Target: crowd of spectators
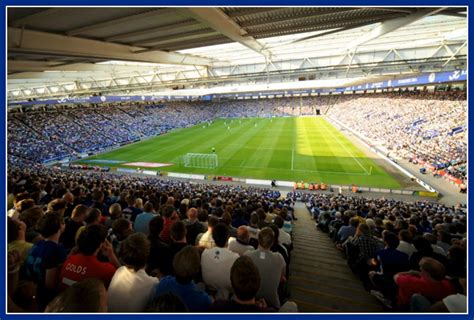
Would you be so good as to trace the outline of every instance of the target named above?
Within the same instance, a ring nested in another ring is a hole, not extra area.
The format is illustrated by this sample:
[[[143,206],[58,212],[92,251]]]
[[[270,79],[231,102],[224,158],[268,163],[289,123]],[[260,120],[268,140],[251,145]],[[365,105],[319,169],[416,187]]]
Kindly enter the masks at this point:
[[[82,153],[92,153],[147,137],[159,135],[173,129],[185,127],[218,118],[290,116],[315,115],[318,109],[348,126],[366,137],[370,141],[387,149],[390,157],[402,157],[411,161],[425,161],[437,169],[443,169],[454,177],[462,179],[466,178],[467,142],[467,104],[464,92],[455,92],[445,93],[393,93],[354,95],[238,100],[218,100],[210,102],[196,101],[180,101],[163,104],[104,105],[96,106],[59,107],[48,111],[37,111],[9,114],[8,121],[8,155],[36,162],[40,162],[72,156]]]
[[[465,92],[461,91],[454,91],[450,92],[431,93],[421,92],[372,94],[349,96],[341,96],[333,107],[329,109],[328,115],[338,120],[347,126],[363,135],[375,145],[379,145],[385,147],[391,157],[398,157],[417,162],[425,162],[437,169],[444,169],[457,178],[465,179],[466,175],[467,147],[467,103]]]
[[[39,162],[56,157],[66,157],[74,150],[69,147],[61,143],[57,139],[45,137],[38,132],[27,127],[26,125],[9,114],[7,122],[8,138],[8,145],[7,149],[9,161],[16,161],[17,158],[28,160],[34,162]]]
[[[316,224],[317,228],[327,233],[335,243],[335,247],[344,253],[349,267],[361,280],[366,288],[390,310],[396,311],[429,312],[466,312],[467,301],[466,296],[467,254],[466,249],[467,233],[466,209],[461,207],[447,207],[438,203],[420,202],[408,203],[400,201],[383,199],[369,199],[361,197],[327,194],[304,194],[292,193],[290,198],[304,200]]]
[[[102,173],[64,171],[38,166],[27,169],[10,168],[8,174],[8,311],[14,312],[229,312],[297,312],[296,304],[288,300],[287,279],[292,246],[291,236],[284,231],[284,226],[292,223],[294,201],[287,200],[276,190],[237,186],[195,184],[182,182]]]
[[[188,126],[212,119],[212,111],[204,108],[185,104],[177,104],[173,106],[152,105],[104,106],[80,106],[73,108],[60,108],[44,111],[29,111],[22,113],[9,114],[8,121],[8,154],[15,157],[40,163],[52,160],[57,160],[83,153],[91,153],[138,140],[138,139],[161,134],[170,130]]]

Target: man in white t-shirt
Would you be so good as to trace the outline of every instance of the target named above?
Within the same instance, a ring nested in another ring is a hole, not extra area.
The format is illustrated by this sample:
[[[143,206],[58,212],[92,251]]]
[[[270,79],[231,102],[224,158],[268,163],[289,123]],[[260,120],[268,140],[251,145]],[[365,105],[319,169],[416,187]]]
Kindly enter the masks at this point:
[[[254,246],[253,248],[249,243],[250,237],[249,232],[246,226],[240,226],[237,230],[237,238],[230,237],[228,241],[228,248],[229,250],[238,254],[241,256],[246,252],[249,251],[254,250]]]
[[[250,225],[245,227],[248,229],[250,238],[256,239],[257,241],[258,237],[258,234],[260,230],[258,226],[259,219],[258,214],[254,212],[254,213],[251,214],[250,221]]]
[[[231,267],[239,255],[226,248],[227,243],[229,236],[229,231],[226,225],[222,223],[218,223],[213,229],[212,234],[216,246],[212,248],[204,250],[201,257],[201,265],[203,281],[208,286],[218,291],[216,297],[223,299],[228,299],[232,289],[230,278]]]
[[[144,312],[147,305],[150,292],[152,287],[159,282],[158,278],[148,276],[145,271],[145,267],[150,251],[150,243],[144,234],[140,233],[136,233],[131,235],[121,243],[120,258],[125,265],[116,270],[108,289],[108,312]]]

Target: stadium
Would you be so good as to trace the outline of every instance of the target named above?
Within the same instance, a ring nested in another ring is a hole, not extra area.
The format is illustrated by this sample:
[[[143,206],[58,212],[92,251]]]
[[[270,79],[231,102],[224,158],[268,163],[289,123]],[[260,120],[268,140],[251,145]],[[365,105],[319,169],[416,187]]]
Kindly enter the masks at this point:
[[[7,7],[7,229],[8,264],[6,293],[8,313],[379,313],[467,313],[466,283],[467,273],[467,7]]]

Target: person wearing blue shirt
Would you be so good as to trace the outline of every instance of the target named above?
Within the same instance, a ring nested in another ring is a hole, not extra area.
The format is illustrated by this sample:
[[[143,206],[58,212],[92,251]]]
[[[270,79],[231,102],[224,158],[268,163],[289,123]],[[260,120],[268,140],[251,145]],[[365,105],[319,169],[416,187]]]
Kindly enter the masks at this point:
[[[144,208],[144,212],[142,213],[137,215],[134,224],[134,228],[135,232],[140,232],[146,234],[144,235],[149,235],[149,223],[156,215],[152,203],[148,201],[148,202],[145,203]]]
[[[342,226],[339,230],[337,234],[336,242],[339,243],[344,243],[350,236],[354,236],[356,232],[356,229],[359,223],[359,221],[355,218],[351,218],[349,221],[349,225],[347,226]]]
[[[60,236],[64,229],[64,224],[61,215],[54,212],[50,212],[41,217],[38,223],[39,230],[44,239],[36,243],[29,251],[25,264],[26,273],[28,278],[37,284],[38,307],[43,311],[47,304],[55,297],[58,292],[59,286],[59,274],[63,263],[66,259],[67,255],[66,251],[62,244],[58,244]]]
[[[376,288],[375,292],[370,292],[389,306],[394,299],[397,293],[397,286],[394,281],[394,275],[400,272],[408,271],[410,269],[409,258],[407,254],[396,249],[400,242],[398,236],[394,233],[387,231],[383,231],[383,238],[385,247],[375,253],[376,258],[374,263],[380,266],[380,271],[369,271],[369,278],[372,284]]]
[[[189,245],[179,251],[175,256],[173,260],[173,267],[175,276],[166,276],[160,279],[160,282],[152,288],[150,296],[150,304],[163,295],[171,293],[177,296],[183,301],[190,312],[206,312],[212,303],[211,297],[204,291],[198,288],[192,278],[199,273],[201,261],[198,249]]]

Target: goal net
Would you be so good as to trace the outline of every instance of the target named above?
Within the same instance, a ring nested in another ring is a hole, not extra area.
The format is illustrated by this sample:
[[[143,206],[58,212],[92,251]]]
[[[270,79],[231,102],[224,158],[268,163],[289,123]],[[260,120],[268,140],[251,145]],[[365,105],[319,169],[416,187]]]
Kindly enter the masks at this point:
[[[187,153],[187,154],[183,156],[183,163],[184,167],[197,168],[205,168],[212,169],[217,167],[218,165],[218,156],[215,154],[209,154],[191,153]]]

